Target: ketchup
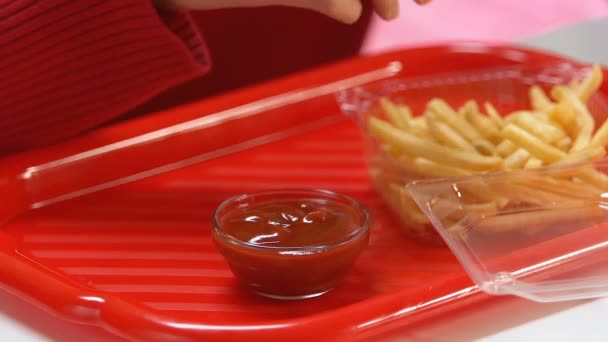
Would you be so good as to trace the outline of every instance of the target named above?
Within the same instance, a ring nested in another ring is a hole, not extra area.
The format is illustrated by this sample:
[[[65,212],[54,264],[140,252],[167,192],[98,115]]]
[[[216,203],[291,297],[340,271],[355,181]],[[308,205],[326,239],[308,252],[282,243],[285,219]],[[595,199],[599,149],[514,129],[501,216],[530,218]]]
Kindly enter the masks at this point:
[[[293,201],[277,204],[262,205],[228,214],[222,222],[222,230],[239,240],[253,245],[285,247],[318,246],[338,243],[359,228],[360,224],[357,220],[356,212],[351,208],[343,204],[335,203],[322,204],[308,200],[306,201]]]
[[[246,204],[236,205],[221,212],[214,223],[216,227],[215,242],[220,252],[225,256],[234,274],[258,293],[270,297],[285,299],[308,298],[323,294],[336,286],[346,275],[357,257],[366,246],[369,238],[367,213],[347,197],[331,193],[322,192],[315,195],[337,196],[336,198],[312,197],[256,200]]]

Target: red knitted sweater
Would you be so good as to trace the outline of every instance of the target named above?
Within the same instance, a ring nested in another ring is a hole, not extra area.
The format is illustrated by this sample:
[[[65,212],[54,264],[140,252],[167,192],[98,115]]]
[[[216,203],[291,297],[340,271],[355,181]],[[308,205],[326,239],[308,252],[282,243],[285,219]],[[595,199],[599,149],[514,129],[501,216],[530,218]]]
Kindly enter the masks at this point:
[[[73,135],[119,115],[167,88],[205,73],[210,66],[205,46],[199,34],[187,14],[159,13],[149,0],[0,0],[0,154],[48,143]]]
[[[285,7],[217,10],[191,13],[158,13],[151,0],[0,0],[0,157],[7,153],[48,144],[70,137],[119,116],[124,117],[149,113],[354,55],[358,53],[369,23],[372,7],[366,5],[364,18],[354,25],[343,25],[318,13]],[[211,71],[206,45],[213,54],[213,67]],[[197,31],[198,27],[204,28],[205,42]]]

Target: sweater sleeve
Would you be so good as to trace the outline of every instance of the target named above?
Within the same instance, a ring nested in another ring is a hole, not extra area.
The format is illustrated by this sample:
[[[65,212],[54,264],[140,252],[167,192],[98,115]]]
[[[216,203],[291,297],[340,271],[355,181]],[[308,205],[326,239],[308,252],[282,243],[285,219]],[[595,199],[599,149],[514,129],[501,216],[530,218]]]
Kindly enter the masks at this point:
[[[120,115],[169,87],[202,75],[208,71],[210,63],[204,42],[187,13],[159,12],[149,0],[0,0],[0,154],[51,143],[74,135]]]

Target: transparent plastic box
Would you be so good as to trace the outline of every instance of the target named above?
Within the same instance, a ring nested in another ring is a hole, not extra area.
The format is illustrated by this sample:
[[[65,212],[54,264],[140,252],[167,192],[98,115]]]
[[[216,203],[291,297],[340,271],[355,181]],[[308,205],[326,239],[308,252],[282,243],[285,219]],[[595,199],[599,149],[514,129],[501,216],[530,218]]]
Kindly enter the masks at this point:
[[[385,116],[379,105],[379,98],[388,97],[394,102],[407,104],[415,116],[422,113],[428,101],[434,98],[442,98],[454,108],[459,108],[469,99],[481,104],[488,100],[502,113],[531,109],[528,92],[531,85],[539,85],[548,93],[553,85],[567,83],[588,73],[591,68],[567,63],[558,63],[540,67],[516,66],[414,79],[384,81],[342,92],[338,97],[344,111],[358,122],[363,133],[370,177],[378,193],[397,218],[406,233],[425,243],[447,244],[480,289],[492,295],[510,294],[542,302],[599,297],[608,295],[608,214],[607,210],[608,184],[604,178],[608,165],[607,160],[560,166],[547,166],[534,169],[486,172],[464,177],[443,177],[420,173],[406,164],[396,161],[368,131],[366,123],[371,116]],[[589,100],[588,107],[598,127],[608,116],[608,107],[602,95],[598,93]],[[489,194],[512,204],[491,206],[479,194]],[[596,176],[599,181],[591,185],[578,182],[578,175]]]
[[[536,301],[545,302],[601,297],[608,294],[608,213],[607,208],[608,186],[588,187],[563,181],[570,176],[595,170],[604,173],[608,170],[608,160],[599,162],[523,171],[506,172],[460,179],[413,182],[406,186],[408,192],[427,216],[474,281],[483,291],[495,295],[512,294]],[[493,209],[480,207],[474,194],[485,188],[507,198],[528,203],[524,208]]]

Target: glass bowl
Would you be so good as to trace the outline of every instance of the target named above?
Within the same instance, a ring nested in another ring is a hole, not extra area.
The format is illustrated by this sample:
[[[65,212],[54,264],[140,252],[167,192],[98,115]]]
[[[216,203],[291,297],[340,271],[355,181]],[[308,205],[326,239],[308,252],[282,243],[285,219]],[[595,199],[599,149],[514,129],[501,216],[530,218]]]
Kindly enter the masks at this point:
[[[260,295],[271,298],[291,300],[317,297],[336,287],[344,278],[359,255],[368,246],[369,236],[370,216],[363,206],[348,196],[324,190],[295,189],[267,191],[238,195],[227,200],[218,207],[212,219],[213,237],[216,246],[225,258],[235,276],[244,284]]]

